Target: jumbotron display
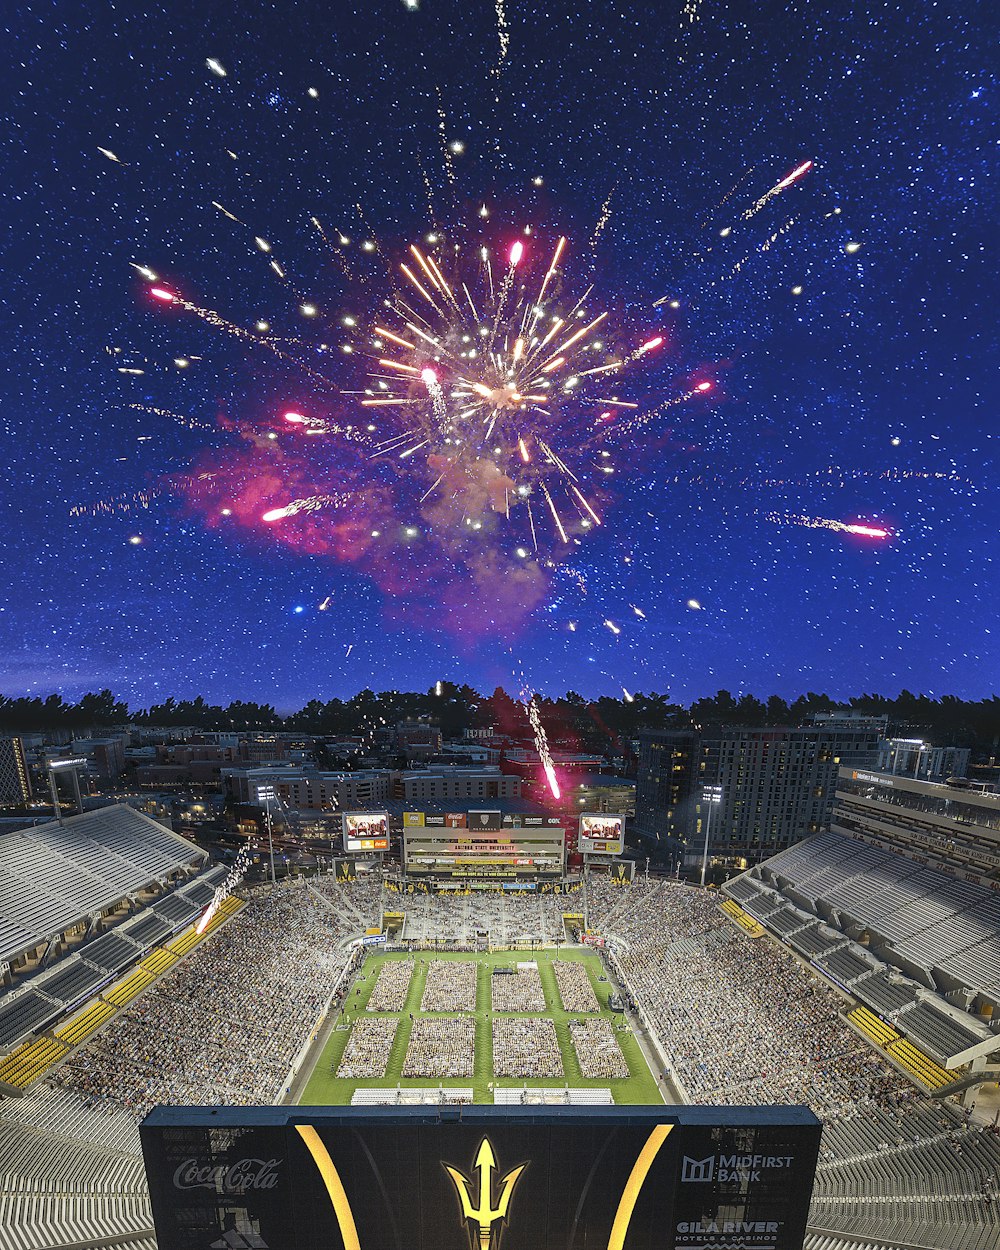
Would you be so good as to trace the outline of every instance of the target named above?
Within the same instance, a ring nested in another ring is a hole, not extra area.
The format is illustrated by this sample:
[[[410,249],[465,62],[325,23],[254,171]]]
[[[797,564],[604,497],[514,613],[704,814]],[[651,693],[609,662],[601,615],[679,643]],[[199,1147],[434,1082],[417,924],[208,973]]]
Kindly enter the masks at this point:
[[[624,845],[624,816],[600,813],[582,813],[580,819],[578,849],[585,854],[621,855]]]
[[[141,1134],[159,1250],[227,1250],[234,1246],[274,1250],[733,1250],[801,1250],[819,1146],[821,1124],[807,1108],[507,1108],[501,1117],[492,1108],[468,1107],[448,1113],[419,1108],[401,1109],[176,1108],[158,1107],[143,1122]]]
[[[403,813],[403,872],[409,881],[433,881],[446,887],[458,885],[534,889],[540,880],[561,880],[565,864],[565,834],[561,818],[518,816],[519,825],[507,824],[499,811],[473,810],[466,813],[450,813],[440,816],[416,812]]]
[[[388,815],[384,812],[345,812],[343,816],[343,838],[344,850],[349,853],[376,851],[387,851],[389,843]]]

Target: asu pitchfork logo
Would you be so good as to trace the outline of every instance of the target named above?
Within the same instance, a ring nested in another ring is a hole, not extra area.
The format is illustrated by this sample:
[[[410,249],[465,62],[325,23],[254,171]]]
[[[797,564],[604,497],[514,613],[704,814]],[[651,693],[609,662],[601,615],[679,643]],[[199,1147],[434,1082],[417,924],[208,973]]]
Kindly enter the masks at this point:
[[[507,1222],[510,1205],[516,1185],[527,1167],[527,1162],[512,1169],[499,1179],[499,1192],[495,1194],[494,1175],[497,1171],[496,1159],[490,1139],[484,1137],[476,1153],[472,1170],[478,1173],[478,1184],[448,1163],[443,1165],[457,1192],[463,1219],[467,1222],[471,1250],[499,1250],[501,1232]]]

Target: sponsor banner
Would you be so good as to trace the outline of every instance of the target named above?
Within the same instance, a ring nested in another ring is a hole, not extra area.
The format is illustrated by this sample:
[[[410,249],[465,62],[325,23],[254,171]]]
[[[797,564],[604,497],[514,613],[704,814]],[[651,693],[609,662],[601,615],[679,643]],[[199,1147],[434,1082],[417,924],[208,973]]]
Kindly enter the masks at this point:
[[[343,817],[343,840],[345,852],[353,853],[368,851],[383,851],[388,849],[389,842],[388,825],[388,814],[384,812],[344,812]]]
[[[425,827],[439,828],[446,827],[446,819],[445,814],[425,814],[424,823]]]
[[[444,821],[445,827],[453,829],[463,829],[467,827],[467,818],[466,813],[458,812],[445,813]]]
[[[599,813],[582,813],[580,817],[578,848],[584,854],[605,854],[614,855],[621,854],[624,846],[624,816]]]
[[[159,1250],[206,1250],[212,1246],[233,1247],[237,1229],[244,1245],[279,1250],[569,1250],[801,1250],[822,1126],[806,1108],[631,1107],[627,1108],[503,1108],[475,1106],[452,1120],[429,1108],[156,1108],[140,1128]]]
[[[501,830],[503,824],[501,812],[494,810],[475,810],[469,809],[467,827],[471,830],[495,832]]]
[[[382,933],[376,934],[365,934],[362,938],[362,945],[369,946],[381,945],[387,943],[387,935]]]

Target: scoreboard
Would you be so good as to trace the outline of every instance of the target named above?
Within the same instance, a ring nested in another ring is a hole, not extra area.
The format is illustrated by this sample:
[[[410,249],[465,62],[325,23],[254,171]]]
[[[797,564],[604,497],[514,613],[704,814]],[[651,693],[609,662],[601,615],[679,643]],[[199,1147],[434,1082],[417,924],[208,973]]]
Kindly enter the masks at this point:
[[[552,825],[540,817],[534,825],[505,825],[499,812],[470,811],[434,817],[423,813],[404,813],[403,832],[403,871],[408,879],[418,881],[432,878],[440,884],[453,887],[460,885],[517,888],[530,887],[539,880],[558,880],[563,876],[565,855],[565,833],[561,822]]]
[[[273,1250],[734,1250],[801,1250],[822,1127],[807,1108],[632,1107],[474,1108],[156,1108],[140,1129],[159,1250],[229,1250],[236,1246]]]

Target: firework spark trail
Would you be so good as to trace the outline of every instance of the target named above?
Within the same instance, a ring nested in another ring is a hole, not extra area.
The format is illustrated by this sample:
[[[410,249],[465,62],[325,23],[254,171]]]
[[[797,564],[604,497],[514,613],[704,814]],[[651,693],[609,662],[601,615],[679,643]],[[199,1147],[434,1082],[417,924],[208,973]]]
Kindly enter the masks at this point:
[[[196,316],[214,328],[221,330],[241,341],[263,346],[285,362],[292,364],[306,373],[326,389],[340,391],[332,381],[307,363],[280,348],[274,339],[263,334],[252,332],[228,320],[215,310],[201,307],[171,291],[159,286],[150,287],[149,294],[164,304],[175,305]]]
[[[102,515],[124,515],[137,510],[149,510],[156,498],[163,494],[164,487],[151,487],[140,491],[123,493],[89,504],[72,506],[69,510],[70,518],[88,517],[95,518]]]
[[[186,415],[177,413],[167,409],[139,403],[132,403],[128,405],[130,409],[169,419],[190,430],[213,431],[216,427],[210,423],[201,421]]]
[[[773,513],[763,513],[763,519],[779,525],[791,525],[814,529],[821,529],[880,541],[894,537],[897,532],[880,525],[861,522],[844,522],[827,518],[804,515]]]
[[[792,217],[775,231],[760,245],[759,252],[764,253],[768,251],[779,238],[789,231],[798,218]]]
[[[602,205],[590,242],[590,248],[592,252],[596,249],[599,240],[611,216],[611,206],[613,197],[617,188],[617,182],[610,189],[605,200]]]
[[[252,852],[249,846],[244,846],[240,850],[224,881],[216,888],[214,896],[203,914],[196,924],[195,931],[198,935],[203,934],[223,903],[237,887],[245,876],[251,864]]]
[[[355,278],[341,245],[336,247],[327,234],[323,226],[317,217],[311,216],[310,221],[319,234],[327,248],[348,281],[353,282]]]
[[[534,737],[536,747],[552,796],[558,800],[561,796],[561,792],[548,743],[547,736],[541,718],[535,695],[531,695],[526,704],[528,717]]]
[[[744,220],[748,220],[763,208],[770,200],[807,174],[813,165],[813,160],[807,160],[799,165],[756,201],[743,214]]]
[[[436,85],[437,102],[438,132],[441,146],[443,162],[449,185],[454,186],[456,179],[452,154],[447,138],[447,121],[443,103],[443,99],[440,87]]]
[[[501,72],[508,55],[510,42],[509,27],[506,13],[505,0],[495,0],[495,8],[497,20],[497,29],[499,45],[498,59],[493,71],[494,75],[498,76]]]
[[[344,507],[348,501],[348,497],[344,495],[316,495],[292,500],[288,504],[268,510],[261,516],[261,520],[267,523],[272,523],[304,512],[311,513],[327,509]]]
[[[648,425],[664,414],[668,408],[684,404],[711,390],[711,382],[702,382],[691,389],[660,403],[656,408],[636,415],[620,422],[613,422],[614,411],[605,412],[594,422],[593,430],[603,434],[607,437],[613,436],[617,438],[630,434]]]

